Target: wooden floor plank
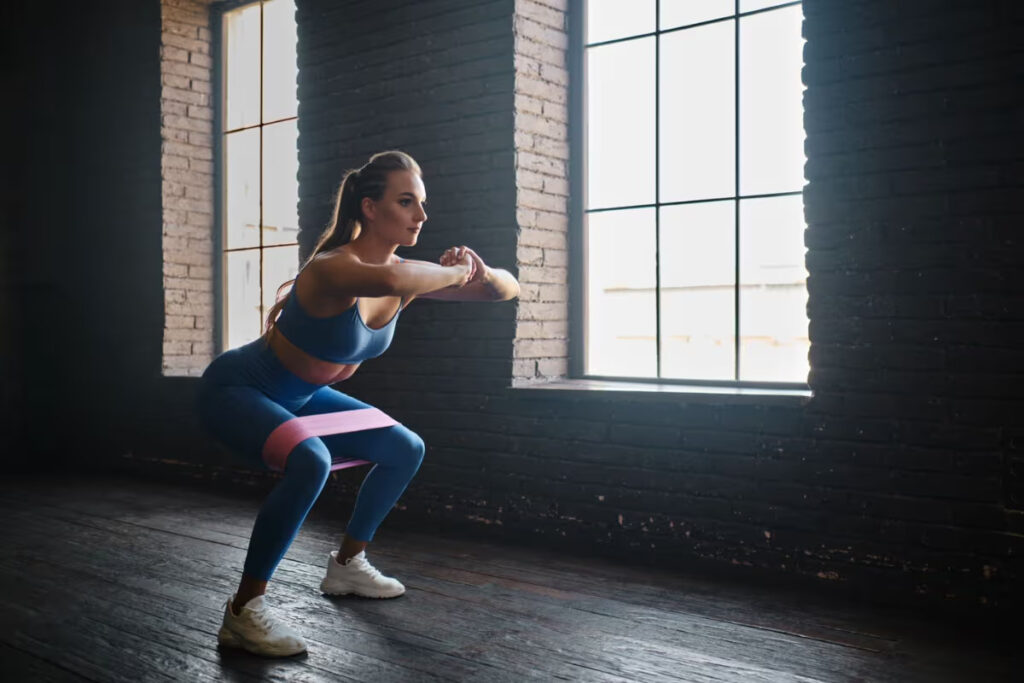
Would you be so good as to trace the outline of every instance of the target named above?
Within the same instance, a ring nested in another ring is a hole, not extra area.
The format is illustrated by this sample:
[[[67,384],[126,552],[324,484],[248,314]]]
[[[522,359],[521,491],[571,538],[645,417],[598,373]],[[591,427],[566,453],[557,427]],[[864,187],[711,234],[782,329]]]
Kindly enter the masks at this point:
[[[78,571],[61,579],[52,562],[22,555],[16,563],[0,560],[0,584],[15,589],[18,602],[30,601],[39,615],[62,614],[62,622],[71,630],[93,629],[95,623],[118,630],[127,630],[131,635],[201,660],[206,674],[175,669],[171,671],[173,678],[221,680],[223,664],[227,660],[235,676],[253,680],[292,680],[297,660],[284,660],[278,665],[245,656],[240,657],[229,651],[219,652],[213,647],[220,614],[215,610],[201,610],[139,590],[124,591],[114,582],[86,571]],[[320,676],[308,675],[308,680],[358,680],[358,678],[346,678],[334,671],[324,670]],[[119,653],[112,658],[108,655],[105,662],[119,668],[122,664]],[[45,621],[48,617],[24,620],[29,626]]]
[[[908,616],[779,591],[751,588],[615,563],[491,543],[381,531],[371,553],[376,566],[403,579],[410,591],[398,600],[328,599],[317,591],[329,550],[338,544],[340,525],[321,504],[315,509],[276,573],[270,597],[310,640],[311,655],[301,661],[275,662],[244,656],[228,658],[214,648],[223,602],[236,583],[259,500],[123,479],[102,478],[86,481],[17,480],[0,483],[0,512],[13,521],[0,529],[0,540],[10,552],[0,562],[2,645],[56,680],[128,680],[137,675],[211,681],[227,673],[237,680],[352,680],[823,681],[914,681],[1009,680],[1009,654],[972,643],[958,650],[941,644],[958,642],[956,631]],[[73,634],[84,623],[92,630],[88,639]],[[55,562],[53,557],[74,557],[77,565]]]
[[[4,679],[14,681],[31,681],[35,683],[74,683],[87,682],[93,680],[73,671],[61,667],[51,662],[8,644],[0,642],[0,658]]]

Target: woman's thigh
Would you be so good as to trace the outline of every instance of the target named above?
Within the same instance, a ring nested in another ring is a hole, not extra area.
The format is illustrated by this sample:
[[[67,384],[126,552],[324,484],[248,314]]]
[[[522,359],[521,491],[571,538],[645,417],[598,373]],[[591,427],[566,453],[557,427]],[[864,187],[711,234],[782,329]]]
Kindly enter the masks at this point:
[[[201,424],[207,432],[246,460],[263,465],[262,451],[268,436],[280,425],[296,416],[255,388],[247,386],[227,385],[205,382],[199,392],[198,405]]]
[[[406,461],[418,451],[422,457],[423,444],[419,436],[403,425],[399,424],[389,427],[375,428],[361,431],[321,436],[324,443],[328,448],[334,461],[358,459],[376,462],[389,462],[395,458]],[[296,414],[303,416],[370,408],[375,407],[329,387],[323,387],[315,393]]]

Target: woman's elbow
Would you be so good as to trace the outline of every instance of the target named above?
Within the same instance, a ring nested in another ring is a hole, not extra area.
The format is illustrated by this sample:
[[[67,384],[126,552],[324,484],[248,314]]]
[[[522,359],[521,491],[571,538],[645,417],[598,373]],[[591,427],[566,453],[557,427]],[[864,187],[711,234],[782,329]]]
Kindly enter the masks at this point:
[[[407,280],[390,268],[389,271],[381,279],[379,286],[382,292],[375,296],[406,296],[410,293]]]
[[[520,287],[518,281],[513,277],[510,276],[503,282],[501,287],[496,287],[493,289],[494,301],[506,301],[514,299],[518,297],[520,293]]]

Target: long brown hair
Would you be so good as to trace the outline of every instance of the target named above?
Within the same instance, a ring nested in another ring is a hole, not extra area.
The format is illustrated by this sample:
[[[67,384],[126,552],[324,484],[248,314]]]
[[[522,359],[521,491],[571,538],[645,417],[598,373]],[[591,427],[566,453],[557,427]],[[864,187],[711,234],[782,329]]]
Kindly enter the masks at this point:
[[[336,194],[334,208],[331,220],[317,242],[312,252],[301,267],[306,265],[320,252],[331,250],[348,243],[358,235],[362,227],[362,200],[367,197],[375,201],[381,199],[386,189],[389,175],[392,171],[407,170],[422,176],[421,168],[410,155],[398,150],[388,150],[373,155],[362,168],[346,171]],[[270,333],[286,301],[285,292],[296,281],[292,279],[278,287],[276,302],[268,311],[264,333]]]

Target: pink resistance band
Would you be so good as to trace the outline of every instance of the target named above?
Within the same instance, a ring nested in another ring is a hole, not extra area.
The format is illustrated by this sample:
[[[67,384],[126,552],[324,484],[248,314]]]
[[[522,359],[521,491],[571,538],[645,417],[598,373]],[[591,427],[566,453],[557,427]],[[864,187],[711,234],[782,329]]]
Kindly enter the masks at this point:
[[[288,456],[294,447],[306,439],[312,437],[346,433],[393,426],[400,423],[376,408],[366,408],[293,418],[281,424],[271,432],[264,444],[261,457],[269,467],[276,470],[284,470]],[[348,460],[332,463],[331,471],[370,463],[365,460]]]

